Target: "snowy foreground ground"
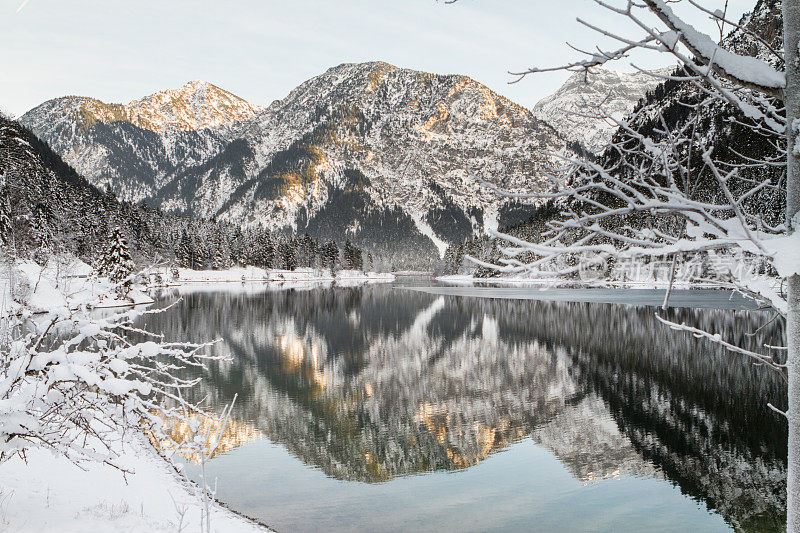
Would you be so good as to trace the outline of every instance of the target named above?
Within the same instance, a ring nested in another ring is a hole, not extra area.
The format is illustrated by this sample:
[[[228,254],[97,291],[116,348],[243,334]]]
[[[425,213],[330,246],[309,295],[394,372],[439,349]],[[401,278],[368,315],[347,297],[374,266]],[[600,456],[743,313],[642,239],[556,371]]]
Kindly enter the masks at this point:
[[[159,455],[142,433],[129,432],[118,436],[114,445],[120,454],[120,462],[131,472],[124,475],[120,470],[98,463],[75,465],[63,457],[42,449],[33,449],[26,454],[25,460],[16,457],[0,464],[0,531],[27,532],[160,532],[201,531],[202,497],[200,489],[180,475],[169,462]],[[52,261],[43,268],[32,262],[18,262],[10,270],[8,263],[0,268],[0,317],[23,310],[17,299],[25,302],[25,312],[57,312],[64,308],[76,309],[84,305],[99,308],[153,302],[144,292],[133,290],[125,300],[112,294],[108,280],[90,277],[91,269],[84,262],[74,261]],[[214,502],[211,511],[211,528],[218,532],[268,531],[263,527]]]
[[[160,456],[142,435],[127,435],[121,460],[136,473],[123,475],[119,470],[100,464],[90,464],[81,469],[65,459],[41,450],[28,454],[27,464],[18,457],[0,465],[0,531],[37,532],[152,532],[201,531],[202,501],[199,489],[176,472],[169,463]],[[218,504],[214,504],[211,513],[213,531],[230,533],[268,531],[266,528],[238,515]]]

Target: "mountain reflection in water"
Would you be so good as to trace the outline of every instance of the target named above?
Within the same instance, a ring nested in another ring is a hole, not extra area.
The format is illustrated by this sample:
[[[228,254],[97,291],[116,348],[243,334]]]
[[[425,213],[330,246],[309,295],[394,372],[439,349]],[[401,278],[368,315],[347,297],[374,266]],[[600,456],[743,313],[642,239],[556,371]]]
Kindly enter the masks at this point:
[[[623,475],[665,480],[723,517],[729,525],[747,530],[781,529],[785,506],[786,426],[765,404],[785,405],[786,386],[776,374],[687,335],[669,330],[657,322],[654,308],[582,303],[495,300],[435,295],[375,286],[361,288],[319,288],[311,290],[207,292],[182,289],[180,302],[164,313],[145,317],[146,326],[172,340],[221,341],[212,351],[233,356],[209,368],[195,398],[209,398],[212,410],[229,403],[238,392],[232,429],[222,436],[234,446],[263,435],[305,463],[338,480],[379,483],[398,477],[433,471],[467,469],[525,437],[552,454],[584,485]],[[718,331],[725,338],[750,347],[783,342],[783,324],[776,321],[748,337],[771,317],[761,312],[680,309],[663,312],[668,318]],[[172,303],[178,292],[163,294],[162,303]]]

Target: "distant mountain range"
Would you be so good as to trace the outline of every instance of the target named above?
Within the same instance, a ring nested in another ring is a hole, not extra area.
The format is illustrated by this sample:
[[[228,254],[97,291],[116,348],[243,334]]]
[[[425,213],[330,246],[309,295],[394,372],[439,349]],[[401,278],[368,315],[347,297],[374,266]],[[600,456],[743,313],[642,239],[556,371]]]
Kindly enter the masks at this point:
[[[529,211],[480,184],[479,179],[511,191],[548,188],[545,170],[557,162],[556,154],[568,152],[567,141],[576,141],[595,152],[610,135],[609,126],[567,114],[578,105],[603,103],[624,115],[655,83],[640,76],[600,72],[585,85],[573,77],[556,94],[537,105],[533,112],[512,102],[470,78],[457,75],[438,75],[400,68],[381,62],[339,65],[297,87],[287,97],[261,109],[212,84],[195,81],[175,90],[162,91],[124,105],[71,96],[46,101],[19,119],[93,184],[110,190],[126,201],[144,202],[163,211],[214,218],[240,225],[309,233],[319,239],[350,240],[367,249],[383,255],[411,255],[433,261],[450,244],[493,228],[512,226],[528,218]]]

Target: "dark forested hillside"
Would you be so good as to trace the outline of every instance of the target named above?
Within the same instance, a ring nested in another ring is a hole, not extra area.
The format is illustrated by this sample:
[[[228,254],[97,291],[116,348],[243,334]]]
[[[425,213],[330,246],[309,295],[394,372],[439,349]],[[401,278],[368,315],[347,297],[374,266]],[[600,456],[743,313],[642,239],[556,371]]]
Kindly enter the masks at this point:
[[[347,262],[339,250],[345,243],[320,245],[307,235],[289,237],[261,229],[245,230],[227,223],[167,215],[140,205],[119,201],[111,192],[104,192],[90,184],[47,145],[18,122],[0,116],[0,241],[19,256],[45,260],[53,253],[71,253],[90,263],[95,263],[113,231],[118,227],[130,245],[134,260],[141,265],[163,260],[178,265],[193,268],[226,268],[237,264],[276,268],[355,266]]]
[[[744,208],[752,212],[758,212],[768,224],[782,223],[785,204],[785,185],[781,180],[786,173],[781,163],[784,157],[776,144],[782,140],[750,126],[752,122],[740,111],[729,104],[710,98],[695,85],[686,81],[667,80],[641,100],[631,115],[630,124],[636,132],[657,142],[665,137],[665,131],[676,132],[690,126],[695,132],[692,149],[697,155],[707,148],[712,158],[725,170],[739,165],[739,179],[730,183],[734,194],[743,192],[755,182],[769,182],[767,186],[748,199]],[[776,66],[782,61],[766,48],[765,43],[775,50],[781,50],[783,45],[781,7],[781,0],[758,0],[752,12],[745,15],[739,24],[748,31],[736,29],[722,40],[722,46],[740,54],[755,56]],[[694,157],[691,164],[690,183],[684,184],[697,200],[720,201],[724,199],[714,196],[721,194],[715,179],[705,166],[700,157]],[[602,164],[607,168],[613,168],[619,161],[619,151],[609,146],[602,156]],[[621,130],[615,133],[612,142],[631,142],[629,135]],[[753,163],[759,160],[775,161],[774,165]],[[783,108],[782,102],[774,101],[777,111]],[[677,71],[675,76],[686,76],[690,73]],[[683,177],[675,175],[680,187]]]

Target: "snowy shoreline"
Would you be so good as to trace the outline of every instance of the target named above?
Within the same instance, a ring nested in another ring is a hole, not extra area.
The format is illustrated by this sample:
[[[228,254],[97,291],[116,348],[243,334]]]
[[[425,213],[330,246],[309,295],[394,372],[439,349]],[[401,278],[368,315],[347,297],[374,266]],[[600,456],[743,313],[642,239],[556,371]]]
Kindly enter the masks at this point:
[[[395,276],[391,273],[367,272],[351,270],[341,270],[332,275],[330,271],[308,268],[300,268],[293,270],[265,269],[249,266],[247,267],[237,267],[221,270],[195,270],[183,268],[172,269],[163,267],[147,271],[150,278],[149,287],[168,287],[191,283],[273,283],[296,282],[335,282],[339,283],[359,281],[368,282],[394,282]]]
[[[142,433],[134,435],[129,433],[121,444],[121,458],[134,473],[126,475],[108,465],[92,464],[79,468],[66,459],[43,450],[28,452],[26,461],[16,457],[0,465],[0,476],[3,480],[0,496],[4,501],[2,513],[3,523],[13,531],[28,532],[55,530],[66,532],[105,531],[114,530],[120,532],[147,531],[170,532],[193,529],[200,522],[203,508],[200,487],[179,472],[171,462],[159,454]],[[211,510],[213,530],[238,533],[271,531],[266,525],[233,510],[213,499]]]
[[[131,431],[115,431],[110,443],[117,456],[115,463],[123,467],[128,473],[100,462],[87,462],[78,466],[65,457],[43,448],[27,449],[24,459],[16,455],[0,464],[0,529],[27,532],[56,530],[67,532],[106,531],[145,531],[170,532],[194,529],[205,514],[201,488],[182,474],[171,460],[158,452],[141,430]],[[41,324],[43,314],[55,317],[86,316],[93,310],[146,305],[155,301],[143,292],[147,287],[134,285],[124,298],[114,293],[114,286],[107,278],[94,276],[91,267],[78,260],[52,259],[43,267],[31,261],[19,261],[0,264],[0,329],[7,332],[8,320],[15,316],[29,317]],[[213,530],[237,533],[269,531],[267,526],[231,509],[219,501],[212,500],[210,510]]]
[[[434,277],[436,281],[450,285],[507,285],[536,286],[558,288],[573,288],[578,289],[595,288],[666,289],[670,287],[678,289],[719,289],[730,290],[731,287],[721,285],[717,283],[705,283],[681,281],[676,281],[671,284],[665,280],[648,280],[626,281],[600,280],[571,280],[548,277],[549,278],[517,278],[507,277],[480,278],[469,275],[447,275]]]

